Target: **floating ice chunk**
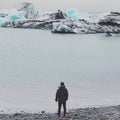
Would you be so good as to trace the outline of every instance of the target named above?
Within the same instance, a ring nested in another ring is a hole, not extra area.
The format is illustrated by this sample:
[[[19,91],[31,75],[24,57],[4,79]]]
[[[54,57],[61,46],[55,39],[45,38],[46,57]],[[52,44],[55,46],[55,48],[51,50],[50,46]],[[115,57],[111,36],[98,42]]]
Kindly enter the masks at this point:
[[[12,21],[21,20],[21,16],[17,15],[13,15],[11,16],[10,17],[11,22]]]
[[[4,20],[0,19],[0,28],[4,22]]]
[[[88,13],[84,13],[80,12],[76,9],[71,9],[67,10],[66,14],[68,14],[66,15],[72,19],[83,19],[89,21],[91,21],[90,15]]]
[[[0,17],[3,18],[7,16],[7,14],[1,13],[0,12]]]
[[[106,12],[108,13],[101,13],[94,15],[93,20],[94,23],[97,23],[101,20],[105,19],[106,16],[110,15],[110,12]]]
[[[4,23],[7,16],[8,15],[0,12],[0,26]]]
[[[9,14],[8,18],[10,21],[23,20],[25,19],[25,13],[24,12],[20,12],[16,11],[16,12]]]
[[[20,11],[18,11],[15,9],[12,9],[8,10],[0,10],[0,26],[1,26],[6,22],[11,21],[24,20],[25,20],[25,13]]]
[[[91,19],[89,14],[87,13],[80,13],[80,17],[82,20],[82,18],[88,21],[92,20]]]
[[[79,11],[76,9],[69,9],[69,11],[68,9],[66,13],[67,15],[67,16],[73,19],[79,19],[80,15],[79,17]]]
[[[16,9],[19,11],[21,11],[25,12],[25,18],[30,19],[35,18],[39,16],[39,13],[37,9],[36,11],[36,9],[32,3],[27,2],[24,2],[20,3],[19,6],[18,4]]]

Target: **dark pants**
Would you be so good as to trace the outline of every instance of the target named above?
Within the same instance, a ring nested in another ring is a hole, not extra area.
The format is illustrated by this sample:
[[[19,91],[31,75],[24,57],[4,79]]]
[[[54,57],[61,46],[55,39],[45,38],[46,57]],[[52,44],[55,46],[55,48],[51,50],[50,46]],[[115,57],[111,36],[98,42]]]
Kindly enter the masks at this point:
[[[64,113],[64,117],[66,114],[66,101],[64,102],[58,102],[58,116],[60,116],[61,110],[62,105],[63,105]]]

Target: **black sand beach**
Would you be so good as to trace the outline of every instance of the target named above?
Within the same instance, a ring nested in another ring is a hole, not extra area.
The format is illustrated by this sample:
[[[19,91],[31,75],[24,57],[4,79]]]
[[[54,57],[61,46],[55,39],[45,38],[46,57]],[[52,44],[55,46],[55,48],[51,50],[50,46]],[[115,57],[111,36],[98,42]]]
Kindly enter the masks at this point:
[[[95,108],[93,107],[91,108],[84,108],[69,110],[67,114],[67,118],[65,119],[70,120],[120,120],[120,105],[116,106],[104,107]],[[0,120],[57,120],[57,113],[45,113],[45,111],[43,111],[39,113],[26,113],[22,111],[23,112],[17,113],[7,114],[3,113],[3,115],[1,112],[0,116]]]

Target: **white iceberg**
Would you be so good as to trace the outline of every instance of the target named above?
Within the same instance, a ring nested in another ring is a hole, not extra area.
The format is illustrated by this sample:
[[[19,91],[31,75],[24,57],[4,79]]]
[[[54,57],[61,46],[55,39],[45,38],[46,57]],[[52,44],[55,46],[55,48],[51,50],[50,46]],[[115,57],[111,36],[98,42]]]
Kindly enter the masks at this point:
[[[26,12],[25,13],[25,18],[29,19],[38,17],[39,16],[39,12],[37,11],[32,3],[24,2],[23,2],[17,6],[17,10],[20,11]]]

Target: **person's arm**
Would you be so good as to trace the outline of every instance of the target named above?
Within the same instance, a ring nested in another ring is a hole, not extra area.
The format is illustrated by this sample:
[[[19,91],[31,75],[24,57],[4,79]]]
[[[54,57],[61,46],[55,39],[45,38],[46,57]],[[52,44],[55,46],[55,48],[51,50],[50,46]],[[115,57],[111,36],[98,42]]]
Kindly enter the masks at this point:
[[[66,88],[66,100],[68,100],[68,95],[69,97],[68,91]]]
[[[57,103],[58,97],[58,91],[57,89],[55,100]]]

